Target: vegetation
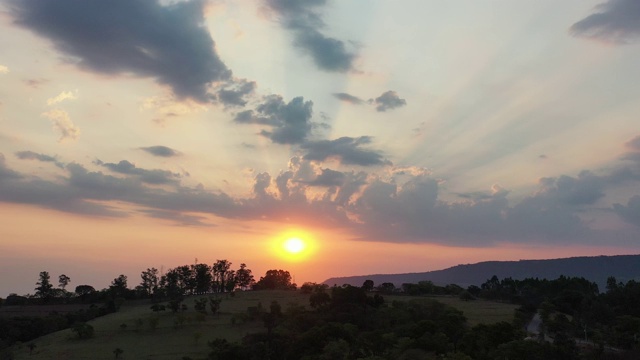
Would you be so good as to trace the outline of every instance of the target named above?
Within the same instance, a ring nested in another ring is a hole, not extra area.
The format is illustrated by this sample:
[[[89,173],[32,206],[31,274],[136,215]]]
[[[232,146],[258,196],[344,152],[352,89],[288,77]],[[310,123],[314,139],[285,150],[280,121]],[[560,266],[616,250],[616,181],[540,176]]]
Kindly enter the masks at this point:
[[[256,284],[245,263],[235,272],[227,260],[217,260],[212,266],[201,264],[180,266],[159,277],[157,269],[149,268],[142,272],[140,285],[130,290],[128,278],[122,274],[113,279],[109,288],[98,291],[88,285],[78,285],[74,294],[65,290],[70,281],[67,276],[59,275],[59,289],[54,289],[47,271],[40,272],[34,297],[13,294],[3,301],[3,310],[19,304],[31,308],[81,306],[72,310],[37,316],[0,317],[0,359],[20,358],[21,354],[30,358],[56,358],[63,353],[74,357],[111,358],[271,359],[493,359],[500,358],[545,359],[638,358],[640,347],[640,284],[632,280],[624,284],[610,277],[605,292],[600,293],[597,285],[582,278],[534,279],[515,280],[492,277],[479,286],[461,287],[454,284],[439,286],[427,281],[397,287],[391,283],[375,284],[369,279],[359,287],[304,283],[297,292],[289,271],[270,269]],[[249,289],[270,291],[235,291]]]

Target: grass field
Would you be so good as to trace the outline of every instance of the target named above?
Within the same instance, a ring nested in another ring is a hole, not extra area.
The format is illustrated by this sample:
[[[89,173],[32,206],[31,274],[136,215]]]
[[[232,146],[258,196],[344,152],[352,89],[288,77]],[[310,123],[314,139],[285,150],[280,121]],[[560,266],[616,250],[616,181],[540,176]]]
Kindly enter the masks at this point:
[[[289,303],[307,305],[309,297],[298,292],[271,291],[242,292],[231,298],[223,298],[218,316],[209,314],[202,321],[198,321],[198,315],[193,309],[195,297],[185,299],[189,309],[180,315],[169,312],[153,313],[148,304],[123,305],[119,312],[95,319],[89,322],[95,329],[95,334],[92,339],[79,340],[71,330],[65,330],[51,334],[32,341],[36,346],[31,356],[25,343],[16,347],[14,353],[16,359],[28,359],[32,360],[43,359],[114,359],[113,351],[117,348],[125,350],[119,359],[154,359],[161,360],[168,359],[175,360],[187,356],[197,359],[205,358],[210,351],[207,342],[216,338],[224,338],[230,341],[240,340],[246,334],[263,330],[263,322],[254,322],[232,325],[231,320],[233,314],[246,312],[247,307],[256,306],[259,302],[268,311],[270,303],[276,299],[285,311]],[[154,331],[150,326],[150,319],[158,318],[158,325]],[[183,324],[176,326],[179,317],[183,320]],[[138,324],[138,319],[142,319],[142,325]],[[122,329],[121,324],[126,324],[126,328]]]
[[[460,310],[463,312],[470,326],[473,326],[482,323],[489,324],[496,323],[501,321],[512,322],[517,305],[483,300],[465,301],[461,300],[457,297],[449,296],[435,296],[427,298],[433,299]],[[420,297],[404,296],[388,296],[384,299],[389,302],[396,300],[406,300]]]
[[[184,300],[190,310],[177,314],[169,312],[152,313],[149,303],[125,303],[119,312],[102,317],[89,322],[95,329],[95,337],[80,341],[71,330],[57,332],[32,341],[36,346],[31,356],[25,343],[15,347],[15,358],[35,360],[42,359],[114,359],[114,349],[119,348],[124,351],[120,359],[134,359],[175,360],[187,356],[196,359],[204,359],[210,351],[207,342],[216,338],[224,338],[230,341],[238,340],[248,333],[264,331],[262,321],[232,324],[232,314],[246,313],[247,307],[261,303],[267,312],[272,301],[277,300],[285,311],[290,303],[308,307],[308,295],[290,291],[257,291],[255,292],[241,292],[231,298],[223,298],[218,316],[209,314],[204,319],[193,310],[195,297]],[[432,298],[461,310],[468,319],[470,325],[503,321],[511,321],[516,306],[512,305],[479,300],[464,302],[455,297],[434,297]],[[385,296],[385,302],[408,300],[416,297],[402,296]],[[149,324],[157,319],[157,328],[153,329]]]

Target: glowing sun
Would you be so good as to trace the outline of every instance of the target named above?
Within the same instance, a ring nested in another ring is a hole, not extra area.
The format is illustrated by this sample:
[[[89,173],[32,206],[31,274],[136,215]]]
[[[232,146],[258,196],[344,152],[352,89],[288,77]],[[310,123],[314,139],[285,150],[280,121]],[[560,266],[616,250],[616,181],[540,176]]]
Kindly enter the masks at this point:
[[[282,246],[285,251],[291,254],[296,254],[300,253],[305,250],[306,244],[305,246],[305,242],[301,239],[296,237],[286,239]]]

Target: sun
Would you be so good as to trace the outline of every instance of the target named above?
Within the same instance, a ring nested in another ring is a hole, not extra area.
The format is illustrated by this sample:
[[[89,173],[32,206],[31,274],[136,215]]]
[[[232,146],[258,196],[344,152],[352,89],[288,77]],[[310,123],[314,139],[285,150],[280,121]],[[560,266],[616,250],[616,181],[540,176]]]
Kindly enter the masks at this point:
[[[305,262],[310,260],[315,254],[316,244],[312,235],[306,231],[298,229],[293,229],[282,233],[274,237],[271,243],[273,254],[283,260],[290,262]]]
[[[305,246],[305,242],[301,239],[297,237],[293,237],[288,239],[283,243],[283,247],[285,251],[292,254],[296,254],[300,253],[305,250],[306,244]]]

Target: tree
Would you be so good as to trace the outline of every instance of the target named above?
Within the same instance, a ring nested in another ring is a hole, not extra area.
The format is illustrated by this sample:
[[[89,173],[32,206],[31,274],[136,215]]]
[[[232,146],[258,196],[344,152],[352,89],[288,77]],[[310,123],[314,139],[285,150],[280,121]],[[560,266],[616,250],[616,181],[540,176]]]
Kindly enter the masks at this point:
[[[120,355],[124,353],[124,351],[122,349],[118,348],[116,348],[113,352],[115,356],[116,359],[118,359]]]
[[[229,271],[232,263],[227,260],[218,260],[213,264],[212,268],[214,284],[214,289],[218,292],[224,292],[226,289],[226,283],[231,280],[229,277]]]
[[[60,275],[59,276],[59,287],[65,290],[65,288],[69,283],[71,279],[67,275],[63,274],[62,274]]]
[[[260,278],[256,285],[256,289],[262,290],[265,289],[273,289],[286,290],[295,289],[294,285],[291,282],[292,278],[289,272],[284,270],[268,270],[265,275],[265,276]]]
[[[124,297],[128,289],[127,288],[127,276],[126,276],[122,274],[113,280],[109,288],[109,289],[115,297]]]
[[[75,289],[75,293],[80,296],[87,295],[95,292],[96,291],[95,288],[89,285],[77,285]]]
[[[158,287],[159,279],[158,274],[158,270],[153,267],[152,268],[148,268],[144,271],[142,271],[141,276],[142,281],[141,281],[140,285],[145,295],[150,296],[154,294]]]
[[[365,280],[362,286],[362,289],[366,290],[364,291],[369,291],[373,290],[374,286],[374,282],[372,280],[368,279],[366,280]]]
[[[42,271],[39,275],[39,281],[36,283],[37,287],[35,288],[36,292],[35,295],[40,298],[46,299],[50,298],[53,292],[53,286],[50,281],[50,274],[46,271]]]
[[[245,290],[249,289],[255,282],[254,277],[251,270],[247,268],[245,263],[240,263],[240,269],[237,270],[235,276],[236,284],[240,289]]]
[[[212,282],[213,278],[211,272],[211,268],[206,264],[197,264],[193,266],[193,270],[195,282],[195,292],[198,294],[203,294],[209,292],[212,286]]]

